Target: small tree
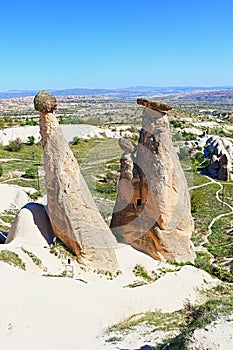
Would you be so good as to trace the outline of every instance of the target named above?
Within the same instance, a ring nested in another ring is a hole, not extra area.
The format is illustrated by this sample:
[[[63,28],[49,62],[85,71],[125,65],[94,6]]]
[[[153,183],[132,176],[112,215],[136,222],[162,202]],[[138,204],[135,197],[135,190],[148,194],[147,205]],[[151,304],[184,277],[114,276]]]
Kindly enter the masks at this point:
[[[35,142],[35,138],[32,134],[31,136],[28,136],[27,143],[27,145],[31,145],[30,146],[34,144]]]

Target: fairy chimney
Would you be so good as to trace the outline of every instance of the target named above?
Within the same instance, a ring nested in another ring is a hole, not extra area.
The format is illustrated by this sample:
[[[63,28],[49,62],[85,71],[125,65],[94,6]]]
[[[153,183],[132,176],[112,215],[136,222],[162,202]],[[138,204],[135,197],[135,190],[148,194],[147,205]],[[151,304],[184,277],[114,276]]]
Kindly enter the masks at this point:
[[[35,109],[40,113],[40,127],[44,157],[45,176],[48,205],[48,214],[55,234],[60,240],[74,251],[80,263],[89,266],[87,267],[116,271],[118,266],[115,251],[117,244],[116,240],[111,231],[104,221],[100,214],[88,188],[80,172],[79,166],[65,138],[54,113],[57,108],[57,102],[55,97],[45,91],[41,91],[34,97],[34,103]]]
[[[124,151],[121,160],[121,171],[118,189],[118,195],[110,227],[119,241],[129,244],[138,250],[146,253],[156,259],[162,260],[166,259],[177,262],[194,261],[195,257],[194,249],[190,238],[194,228],[191,214],[189,193],[186,180],[177,155],[173,146],[166,112],[172,108],[163,102],[138,99],[137,103],[144,107],[142,117],[142,127],[138,144],[136,157],[134,154],[136,150],[135,146],[121,147]],[[124,143],[120,141],[120,146]]]

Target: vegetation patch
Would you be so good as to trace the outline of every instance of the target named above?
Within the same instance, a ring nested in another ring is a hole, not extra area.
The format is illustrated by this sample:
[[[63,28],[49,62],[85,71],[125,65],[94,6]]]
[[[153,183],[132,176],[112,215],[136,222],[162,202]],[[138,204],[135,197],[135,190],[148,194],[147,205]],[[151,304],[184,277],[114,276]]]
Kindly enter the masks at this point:
[[[16,138],[15,140],[10,141],[8,145],[4,148],[8,151],[13,152],[19,152],[23,147],[23,143],[20,138]]]
[[[4,250],[0,251],[0,261],[4,262],[19,268],[23,270],[26,270],[26,266],[25,264],[18,255],[14,252],[7,250]]]
[[[159,278],[160,278],[163,273],[161,271],[161,274],[158,274],[154,271],[148,272],[142,265],[138,264],[136,264],[132,271],[136,277],[140,279],[133,282],[128,285],[124,286],[124,288],[128,287],[129,288],[133,288],[137,287],[154,282],[155,281]]]
[[[208,244],[205,245],[208,250],[211,254],[213,254],[216,259],[219,259],[227,257],[231,258],[233,255],[233,238],[232,240],[233,232],[233,214],[231,215],[222,217],[217,221],[216,221],[212,227],[212,233],[208,238]]]
[[[220,284],[219,285],[206,292],[205,293],[205,301],[203,304],[193,305],[187,300],[184,305],[184,309],[170,313],[154,312],[150,312],[131,316],[124,321],[109,328],[107,334],[109,335],[108,342],[118,342],[118,335],[124,336],[126,334],[133,332],[137,332],[137,327],[142,324],[150,327],[148,332],[153,332],[158,331],[169,332],[174,331],[178,335],[172,338],[165,338],[166,340],[159,344],[156,344],[156,349],[163,349],[166,345],[173,350],[186,350],[188,341],[189,338],[196,329],[203,328],[214,320],[220,315],[227,315],[233,313],[233,290],[230,284]],[[114,333],[114,337],[110,336]]]
[[[194,219],[195,227],[195,231],[192,237],[195,246],[199,246],[203,240],[205,236],[209,234],[208,227],[213,219],[220,214],[223,214],[229,212],[229,208],[223,205],[218,201],[216,197],[216,193],[219,189],[219,186],[214,183],[197,189],[193,189],[191,195],[191,206],[193,210],[192,214]]]
[[[169,348],[180,350],[188,350],[188,342],[190,337],[196,329],[200,329],[205,327],[213,321],[220,315],[227,315],[233,312],[233,294],[231,286],[227,285],[226,286],[220,285],[210,292],[208,292],[208,296],[210,299],[202,305],[191,305],[188,301],[184,306],[184,310],[182,311],[183,317],[183,321],[181,326],[179,335],[172,339],[168,339],[163,344],[159,344],[156,349],[163,349],[165,345],[169,345]]]
[[[58,238],[56,238],[56,242],[50,249],[50,253],[53,254],[59,258],[64,259],[68,258],[72,258],[76,260],[77,258],[75,254],[72,250],[72,249],[67,246]]]
[[[46,277],[64,277],[62,278],[67,277],[71,277],[65,269],[64,271],[63,271],[59,274],[44,274],[41,276]]]
[[[27,250],[23,247],[21,248],[23,252],[29,256],[32,260],[34,264],[41,268],[43,267],[43,265],[41,259],[40,259],[33,253]]]
[[[138,277],[139,277],[146,281],[150,283],[158,279],[158,276],[154,271],[150,274],[148,273],[142,265],[138,264],[134,266],[133,272],[137,278]]]
[[[195,266],[204,270],[214,277],[218,278],[219,279],[224,282],[233,283],[233,273],[223,266],[216,264],[210,262],[211,256],[207,253],[197,253],[196,259],[195,262]]]
[[[104,276],[109,280],[113,280],[113,278],[115,278],[123,273],[119,270],[118,270],[114,273],[110,272],[112,271],[104,270],[98,270],[100,269],[92,271],[95,272],[99,275],[100,275],[100,277]]]

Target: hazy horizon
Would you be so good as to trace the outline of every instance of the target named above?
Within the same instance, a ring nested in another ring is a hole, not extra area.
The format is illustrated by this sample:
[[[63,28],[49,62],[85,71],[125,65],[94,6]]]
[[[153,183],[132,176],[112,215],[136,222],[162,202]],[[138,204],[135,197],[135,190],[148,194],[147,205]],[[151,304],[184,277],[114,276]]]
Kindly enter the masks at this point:
[[[220,85],[212,86],[204,85],[200,86],[196,85],[184,85],[164,86],[134,85],[136,86],[132,86],[112,87],[113,88],[107,87],[102,87],[104,88],[96,87],[84,87],[80,86],[65,88],[66,89],[61,88],[59,89],[55,87],[56,88],[49,88],[51,89],[42,88],[45,90],[52,91],[73,90],[116,90],[133,89],[137,89],[135,88],[141,89],[145,88],[152,89],[176,89],[174,88],[181,89],[190,88],[197,89],[201,88],[208,89],[213,89],[217,88],[222,89],[229,89],[233,88],[233,85]],[[26,92],[34,91],[38,91],[41,89],[35,88],[33,89],[11,89],[3,91],[0,91],[2,93]]]

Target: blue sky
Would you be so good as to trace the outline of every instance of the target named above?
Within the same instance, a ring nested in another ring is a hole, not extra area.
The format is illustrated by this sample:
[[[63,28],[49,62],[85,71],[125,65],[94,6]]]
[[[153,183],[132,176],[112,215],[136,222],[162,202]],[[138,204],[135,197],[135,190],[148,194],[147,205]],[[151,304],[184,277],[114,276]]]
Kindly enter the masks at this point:
[[[100,0],[32,1],[9,0],[1,3],[0,24],[1,43],[0,64],[1,69],[0,84],[0,91],[15,89],[58,89],[79,87],[100,88],[109,88],[139,85],[162,86],[220,86],[233,85],[233,0],[227,0],[146,0],[142,1],[132,0]]]

